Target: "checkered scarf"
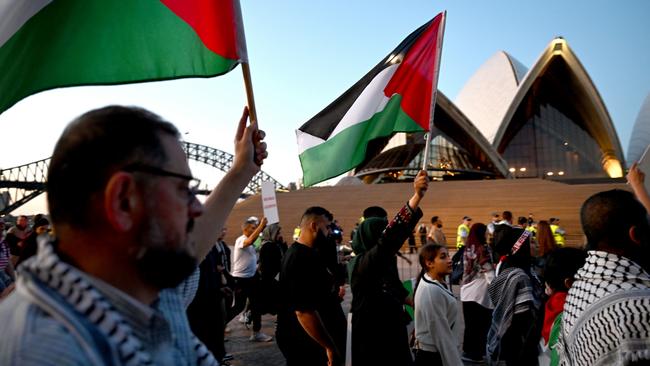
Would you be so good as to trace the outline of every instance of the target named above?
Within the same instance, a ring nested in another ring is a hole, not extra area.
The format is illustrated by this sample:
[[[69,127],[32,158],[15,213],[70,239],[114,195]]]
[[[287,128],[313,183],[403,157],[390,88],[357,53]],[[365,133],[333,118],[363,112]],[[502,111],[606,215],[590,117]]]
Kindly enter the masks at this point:
[[[650,360],[650,275],[637,264],[627,258],[603,251],[589,251],[585,264],[576,274],[574,283],[570,290],[565,303],[561,334],[558,344],[558,349],[563,365],[593,365],[626,364],[631,361]]]
[[[498,361],[501,351],[501,340],[511,326],[514,315],[530,310],[535,311],[535,300],[533,294],[533,289],[531,284],[531,280],[524,270],[516,267],[510,267],[503,270],[489,286],[488,291],[493,304],[496,304],[493,313],[493,319],[488,333],[487,348],[487,352],[488,360]]]
[[[141,340],[136,337],[132,329],[118,311],[106,300],[104,296],[87,281],[76,268],[60,260],[50,243],[46,240],[40,240],[37,255],[24,262],[19,268],[22,277],[35,277],[63,298],[76,312],[76,316],[82,317],[88,320],[103,337],[113,351],[117,354],[120,365],[134,366],[139,365],[153,365],[153,360],[151,356],[144,348]],[[192,339],[197,357],[196,365],[205,366],[218,366],[219,364],[209,351],[193,334]],[[61,314],[66,312],[65,307],[57,306],[54,298],[47,299],[48,309],[42,309],[50,314],[54,313]],[[83,349],[94,348],[92,344],[82,344]],[[38,295],[47,297],[47,291]],[[108,357],[107,353],[102,351],[102,357]],[[77,338],[81,342],[93,342]]]

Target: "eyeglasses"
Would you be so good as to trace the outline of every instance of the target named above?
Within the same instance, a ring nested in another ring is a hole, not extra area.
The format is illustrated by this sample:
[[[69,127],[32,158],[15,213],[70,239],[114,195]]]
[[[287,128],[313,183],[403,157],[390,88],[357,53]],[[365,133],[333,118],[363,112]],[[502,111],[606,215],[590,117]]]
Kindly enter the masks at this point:
[[[171,172],[164,169],[149,165],[136,163],[125,166],[122,170],[128,172],[138,172],[150,174],[158,176],[167,177],[172,177],[182,179],[188,181],[187,192],[188,197],[188,202],[192,202],[192,201],[198,193],[200,184],[200,180],[192,176],[179,173]]]

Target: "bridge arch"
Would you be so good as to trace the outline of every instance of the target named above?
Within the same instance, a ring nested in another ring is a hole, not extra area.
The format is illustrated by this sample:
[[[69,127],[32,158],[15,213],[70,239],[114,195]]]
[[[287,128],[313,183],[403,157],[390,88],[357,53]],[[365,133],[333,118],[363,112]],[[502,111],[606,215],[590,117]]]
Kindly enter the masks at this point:
[[[40,160],[6,169],[0,169],[0,215],[6,215],[33,199],[45,191],[50,158]],[[182,145],[188,159],[202,163],[218,169],[223,172],[227,172],[232,167],[234,156],[224,151],[209,146],[183,141]],[[244,190],[244,195],[251,195],[259,192],[263,181],[273,181],[276,190],[286,190],[285,186],[263,171],[259,171],[251,180]],[[203,191],[202,194],[208,194],[210,191]]]

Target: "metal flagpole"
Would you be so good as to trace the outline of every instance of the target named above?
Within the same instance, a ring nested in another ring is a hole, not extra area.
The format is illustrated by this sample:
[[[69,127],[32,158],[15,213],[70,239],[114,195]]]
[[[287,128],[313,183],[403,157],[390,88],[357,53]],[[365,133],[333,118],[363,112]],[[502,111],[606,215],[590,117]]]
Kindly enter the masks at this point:
[[[243,19],[239,0],[233,0],[233,9],[235,14],[237,31],[237,43],[239,47],[238,51],[240,55],[240,60],[246,93],[250,122],[255,124],[257,121],[257,117],[254,99],[252,81],[249,63],[247,53],[246,39],[244,30]]]
[[[435,81],[432,85],[432,95],[430,109],[429,130],[426,137],[425,148],[422,165],[422,170],[427,170],[430,151],[430,145],[433,137],[434,121],[434,116],[437,93],[437,86],[440,67],[440,64],[446,19],[446,11],[444,11],[442,16],[441,25],[441,31],[438,32],[437,46],[436,65],[434,72]]]

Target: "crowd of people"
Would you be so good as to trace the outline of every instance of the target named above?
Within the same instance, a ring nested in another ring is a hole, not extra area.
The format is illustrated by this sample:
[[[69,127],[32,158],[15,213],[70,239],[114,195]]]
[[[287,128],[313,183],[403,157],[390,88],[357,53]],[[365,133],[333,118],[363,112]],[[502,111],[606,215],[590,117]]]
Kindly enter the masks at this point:
[[[587,248],[566,247],[564,233],[557,218],[535,222],[532,215],[515,220],[511,212],[494,213],[486,225],[463,216],[454,242],[447,242],[439,215],[419,224],[424,214],[420,206],[430,184],[425,170],[418,173],[403,207],[391,214],[379,206],[368,206],[351,237],[352,256],[341,259],[342,231],[326,207],[307,207],[289,245],[279,224],[252,216],[244,221],[232,248],[225,241],[225,221],[242,191],[267,157],[264,132],[248,121],[248,109],[243,112],[235,138],[235,156],[232,167],[202,205],[196,198],[197,186],[180,143],[178,129],[155,114],[136,107],[112,106],[90,111],[74,120],[58,139],[48,171],[48,216],[34,217],[32,227],[22,215],[0,240],[0,323],[0,365],[225,365],[234,357],[225,351],[224,335],[234,319],[250,326],[250,342],[275,342],[289,365],[342,365],[349,350],[352,365],[458,365],[470,363],[494,365],[638,365],[650,363],[650,197],[644,187],[645,174],[632,165],[627,179],[635,194],[617,189],[596,194],[584,201],[580,214]],[[405,287],[398,273],[397,258],[405,241],[415,249],[415,232],[421,237],[418,253],[420,272],[412,294]],[[275,334],[265,334],[261,329],[262,314],[278,315]],[[352,294],[350,330],[341,304],[348,287]],[[348,330],[351,334],[350,350],[347,346]],[[456,280],[460,291],[451,291]],[[413,319],[405,309],[413,307]]]

